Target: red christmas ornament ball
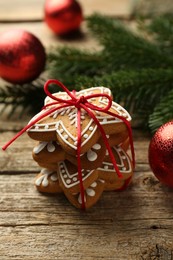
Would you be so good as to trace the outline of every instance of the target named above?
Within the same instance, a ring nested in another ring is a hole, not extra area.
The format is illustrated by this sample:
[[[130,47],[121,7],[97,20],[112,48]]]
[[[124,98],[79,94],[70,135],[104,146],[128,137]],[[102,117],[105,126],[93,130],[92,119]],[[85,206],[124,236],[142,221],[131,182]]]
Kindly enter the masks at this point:
[[[151,140],[149,147],[149,162],[152,170],[155,175],[160,181],[161,182],[173,188],[173,121],[171,121],[163,125],[157,130],[155,134]]]
[[[39,39],[32,34],[26,31],[18,29],[14,29],[0,34],[0,76],[7,81],[13,83],[17,83],[21,84],[32,81],[32,80],[36,79],[43,70],[45,65],[46,57],[45,51],[43,46]]]
[[[75,0],[47,0],[45,4],[44,12],[45,14],[45,21],[46,23],[53,32],[59,35],[62,35],[67,34],[79,28],[83,18],[82,10],[80,4]]]

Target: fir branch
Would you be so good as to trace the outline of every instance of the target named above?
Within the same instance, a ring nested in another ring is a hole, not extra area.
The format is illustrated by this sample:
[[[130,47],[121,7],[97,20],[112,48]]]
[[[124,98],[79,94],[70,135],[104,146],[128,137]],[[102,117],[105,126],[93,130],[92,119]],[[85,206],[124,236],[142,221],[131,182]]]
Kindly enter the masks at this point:
[[[88,18],[88,28],[92,31],[93,35],[97,37],[98,41],[105,47],[103,52],[105,56],[105,66],[107,66],[108,70],[113,68],[116,69],[126,69],[155,68],[165,68],[173,66],[173,58],[169,56],[166,56],[162,49],[160,49],[158,45],[148,41],[140,36],[127,29],[125,25],[114,19],[95,14]]]
[[[84,75],[87,76],[92,77],[95,75],[100,75],[104,73],[104,65],[102,62],[102,56],[100,52],[93,53],[86,51],[82,51],[75,48],[69,48],[66,47],[62,48],[58,48],[51,50],[48,54],[48,69],[50,77],[56,78],[64,82],[70,89],[74,89],[74,82],[76,78],[80,75]]]
[[[136,108],[141,108],[146,106],[146,104],[154,105],[154,103],[157,103],[160,98],[173,87],[173,69],[140,69],[142,70],[119,71],[99,77],[97,76],[92,78],[84,77],[80,77],[75,83],[80,87],[90,87],[94,86],[103,85],[106,87],[110,87],[114,96],[115,96],[115,100],[121,101],[125,101],[131,99],[132,103],[136,102]]]
[[[12,105],[12,111],[8,113],[9,117],[13,114],[15,109],[16,109],[21,106],[21,116],[23,115],[25,110],[26,110],[30,113],[35,113],[39,111],[43,105],[44,97],[45,99],[45,94],[43,88],[43,81],[44,80],[40,79],[35,82],[22,85],[11,85],[1,86],[0,89],[0,103],[2,108],[0,112],[0,114],[4,113],[8,107]]]
[[[149,117],[149,126],[152,131],[153,132],[154,132],[163,124],[171,120],[173,120],[173,89],[172,89],[165,95],[164,96],[159,103],[155,106],[154,111]]]
[[[160,16],[154,17],[151,21],[149,25],[147,26],[146,27],[147,32],[150,33],[157,44],[159,46],[163,49],[162,50],[164,49],[164,51],[172,54],[173,52],[173,15],[172,13],[168,13]]]

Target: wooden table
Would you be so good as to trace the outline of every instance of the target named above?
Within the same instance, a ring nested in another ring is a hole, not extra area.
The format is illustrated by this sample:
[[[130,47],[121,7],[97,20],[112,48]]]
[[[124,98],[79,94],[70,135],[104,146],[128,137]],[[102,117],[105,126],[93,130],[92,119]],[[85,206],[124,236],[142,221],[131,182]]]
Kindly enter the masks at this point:
[[[39,168],[33,160],[31,154],[34,144],[25,134],[19,139],[5,152],[0,151],[0,248],[0,259],[4,260],[8,259],[23,260],[52,260],[56,259],[61,260],[77,260],[81,259],[86,260],[109,259],[113,260],[140,259],[173,259],[173,191],[170,189],[160,184],[158,180],[153,176],[148,164],[148,147],[150,136],[140,131],[134,130],[134,140],[136,155],[136,164],[135,175],[132,184],[126,191],[120,192],[105,192],[98,203],[91,209],[84,213],[72,207],[63,195],[45,195],[38,193],[33,186],[34,178],[39,171]],[[26,19],[31,20],[40,20],[36,7],[32,14],[27,11],[25,22],[19,23],[12,22],[18,20],[19,14],[17,10],[12,12],[13,17],[10,16],[10,12],[4,15],[3,8],[7,8],[9,0],[5,0],[4,7],[1,0],[0,5],[0,11],[1,22],[0,31],[8,29],[10,27],[22,27],[27,29],[36,34],[47,47],[50,43],[57,44],[65,44],[54,38],[42,22],[27,22]],[[4,115],[0,120],[0,146],[10,139],[29,119],[29,117],[21,120],[16,115],[9,121]],[[96,47],[96,42],[91,38],[87,36],[84,46],[91,48]],[[100,12],[104,10],[104,0],[101,5],[97,4]],[[29,3],[37,5],[43,1],[30,1]],[[91,2],[86,12],[90,13],[92,9]],[[74,42],[75,47],[79,45],[79,42]],[[15,0],[22,4],[24,1]]]

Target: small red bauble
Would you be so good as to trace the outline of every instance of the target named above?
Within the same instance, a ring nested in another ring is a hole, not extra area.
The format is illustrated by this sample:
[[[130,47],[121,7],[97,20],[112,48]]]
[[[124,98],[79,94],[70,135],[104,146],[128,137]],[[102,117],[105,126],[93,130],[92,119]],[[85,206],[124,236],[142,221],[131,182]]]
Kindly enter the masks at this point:
[[[163,183],[173,188],[173,121],[170,121],[159,128],[153,137],[150,143],[149,148],[149,162],[152,170],[156,177]]]
[[[81,23],[83,19],[82,11],[81,7],[77,1],[73,0],[47,0],[45,4],[45,21],[50,28],[53,32],[59,35],[62,35],[67,34],[79,28]]]
[[[21,84],[32,81],[32,80],[36,79],[43,70],[45,65],[46,57],[45,51],[43,46],[39,40],[32,34],[26,31],[18,29],[14,29],[0,34],[0,76],[7,81],[13,83],[17,83]]]

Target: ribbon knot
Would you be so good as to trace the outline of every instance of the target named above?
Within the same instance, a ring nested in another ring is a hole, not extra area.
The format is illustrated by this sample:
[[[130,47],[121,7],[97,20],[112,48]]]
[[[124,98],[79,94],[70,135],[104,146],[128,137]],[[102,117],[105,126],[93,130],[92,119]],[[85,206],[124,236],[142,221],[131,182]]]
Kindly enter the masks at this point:
[[[86,98],[84,96],[80,96],[76,101],[75,106],[76,108],[80,108],[81,106],[81,104],[86,104],[88,102]]]
[[[114,118],[117,118],[123,121],[126,125],[129,135],[129,139],[131,148],[131,152],[133,165],[135,165],[135,159],[132,134],[130,123],[123,117],[114,113],[109,111],[109,107],[110,109],[112,104],[112,100],[109,95],[105,93],[101,93],[91,94],[87,96],[81,96],[78,98],[76,98],[75,89],[71,93],[60,81],[51,79],[47,81],[44,86],[44,90],[47,95],[54,101],[47,104],[42,108],[46,110],[35,118],[19,132],[8,142],[1,148],[4,150],[21,135],[37,123],[42,119],[50,115],[59,109],[71,106],[75,106],[77,109],[77,152],[78,172],[78,176],[80,184],[80,190],[82,202],[82,208],[85,209],[84,191],[82,173],[80,157],[81,153],[81,138],[82,140],[81,131],[81,126],[80,122],[81,118],[81,109],[84,109],[93,120],[97,126],[107,149],[111,160],[114,167],[115,171],[119,177],[122,177],[113,154],[110,146],[105,132],[99,121],[93,112],[94,110],[106,113]],[[53,84],[52,83],[57,85],[63,89],[71,99],[66,100],[59,98],[52,94],[48,91],[49,84]],[[88,99],[96,98],[101,97],[107,99],[107,103],[104,108],[93,104],[92,102],[88,102]],[[50,107],[50,110],[45,108]]]

